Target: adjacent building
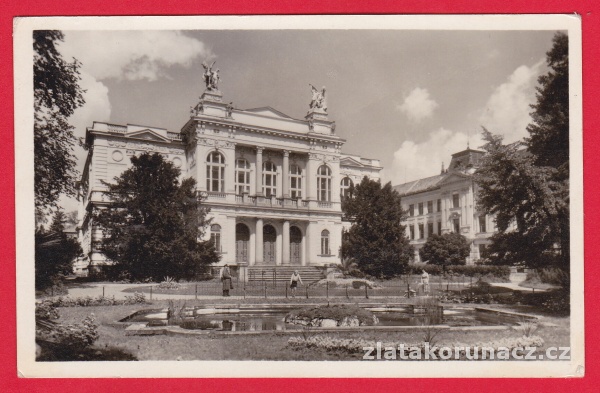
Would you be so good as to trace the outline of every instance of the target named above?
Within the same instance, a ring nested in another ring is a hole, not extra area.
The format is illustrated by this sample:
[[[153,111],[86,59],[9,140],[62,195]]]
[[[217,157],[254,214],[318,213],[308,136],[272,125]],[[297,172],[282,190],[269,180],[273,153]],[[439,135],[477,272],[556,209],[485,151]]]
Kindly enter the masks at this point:
[[[408,213],[408,217],[405,223],[408,237],[415,248],[415,262],[421,262],[418,251],[432,234],[442,234],[452,232],[459,233],[466,237],[471,246],[470,256],[466,259],[467,264],[474,264],[482,255],[486,247],[490,242],[489,238],[496,230],[493,217],[478,210],[476,205],[477,193],[477,187],[473,180],[473,175],[484,152],[467,148],[466,150],[453,154],[448,170],[443,169],[439,175],[421,179],[393,187],[401,194],[403,207]]]
[[[159,152],[181,170],[181,177],[194,177],[199,192],[206,196],[204,203],[211,208],[212,223],[205,236],[211,238],[221,255],[220,265],[227,263],[244,275],[251,274],[252,267],[321,266],[340,263],[341,229],[349,223],[342,223],[341,194],[365,176],[378,181],[382,169],[378,160],[341,153],[345,140],[336,134],[335,122],[329,119],[323,95],[313,89],[313,100],[305,119],[295,119],[270,107],[241,110],[223,101],[222,93],[207,81],[207,89],[192,109],[189,118],[178,133],[160,128],[128,124],[124,125],[95,122],[86,132],[87,143],[90,148],[80,184],[79,236],[84,252],[84,258],[77,262],[80,275],[109,263],[96,247],[102,239],[102,232],[96,228],[90,213],[92,209],[109,203],[104,183],[121,174],[130,164],[130,157],[145,152]]]

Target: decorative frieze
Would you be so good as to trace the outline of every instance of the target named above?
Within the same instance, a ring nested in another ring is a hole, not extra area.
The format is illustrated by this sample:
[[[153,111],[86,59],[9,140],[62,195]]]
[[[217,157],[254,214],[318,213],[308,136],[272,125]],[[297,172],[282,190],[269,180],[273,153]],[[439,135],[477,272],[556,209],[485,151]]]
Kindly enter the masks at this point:
[[[326,162],[338,162],[340,158],[338,157],[340,156],[322,154],[314,153],[309,153],[309,159],[316,160],[318,160]]]
[[[200,138],[197,140],[197,144],[204,146],[214,147],[217,148],[235,148],[235,143],[233,142],[218,140],[204,138]]]

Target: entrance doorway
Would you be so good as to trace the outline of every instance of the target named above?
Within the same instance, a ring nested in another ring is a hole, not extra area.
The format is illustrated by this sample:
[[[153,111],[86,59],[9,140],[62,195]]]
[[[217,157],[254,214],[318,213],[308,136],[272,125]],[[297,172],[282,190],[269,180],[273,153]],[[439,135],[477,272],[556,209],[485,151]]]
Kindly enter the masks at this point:
[[[245,224],[239,223],[236,226],[236,262],[248,263],[248,248],[250,236],[250,232],[248,227]]]
[[[301,265],[301,259],[302,255],[301,252],[302,234],[299,228],[293,225],[290,229],[290,264],[295,265]]]
[[[263,260],[264,264],[272,265],[276,265],[276,239],[277,235],[274,227],[270,225],[265,225],[263,228]]]

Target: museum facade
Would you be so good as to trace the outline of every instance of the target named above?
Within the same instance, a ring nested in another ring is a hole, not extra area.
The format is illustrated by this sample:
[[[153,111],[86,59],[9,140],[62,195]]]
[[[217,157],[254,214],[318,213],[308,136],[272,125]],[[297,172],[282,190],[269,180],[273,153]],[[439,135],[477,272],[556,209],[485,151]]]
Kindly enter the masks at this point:
[[[419,249],[423,247],[428,237],[435,233],[439,235],[452,232],[459,233],[465,237],[470,245],[470,254],[466,260],[466,264],[473,264],[483,256],[485,249],[490,242],[489,238],[496,232],[494,217],[486,214],[477,208],[477,186],[474,181],[473,174],[485,152],[468,148],[453,154],[448,169],[442,168],[440,175],[420,179],[395,186],[394,189],[400,193],[403,209],[407,211],[406,228],[408,238],[415,249],[414,262],[427,262],[420,260]]]
[[[89,150],[80,184],[79,237],[85,256],[76,262],[76,273],[85,274],[109,262],[99,250],[103,232],[96,227],[91,214],[93,209],[110,203],[104,182],[109,182],[130,166],[130,157],[145,152],[159,152],[181,170],[181,177],[191,177],[196,180],[198,192],[205,197],[203,203],[210,208],[211,225],[206,230],[206,238],[212,239],[221,257],[219,265],[227,264],[238,267],[284,266],[295,267],[339,264],[342,229],[351,225],[342,220],[341,195],[365,176],[379,181],[381,168],[379,161],[342,153],[343,139],[336,134],[335,122],[329,119],[325,102],[325,88],[321,93],[313,88],[313,98],[305,119],[295,119],[269,107],[241,110],[224,101],[221,92],[207,80],[207,88],[191,111],[189,118],[179,132],[153,127],[96,122],[85,131]]]

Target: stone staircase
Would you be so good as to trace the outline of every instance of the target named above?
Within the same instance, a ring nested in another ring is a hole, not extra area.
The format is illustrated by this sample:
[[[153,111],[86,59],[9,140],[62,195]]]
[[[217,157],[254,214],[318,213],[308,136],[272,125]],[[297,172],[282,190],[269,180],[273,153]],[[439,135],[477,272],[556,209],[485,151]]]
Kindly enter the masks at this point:
[[[277,281],[275,282],[289,281],[294,270],[298,270],[300,276],[303,282],[307,284],[325,278],[325,273],[323,269],[315,266],[297,266],[293,265],[289,266],[257,266],[248,267],[248,282],[264,281]]]

